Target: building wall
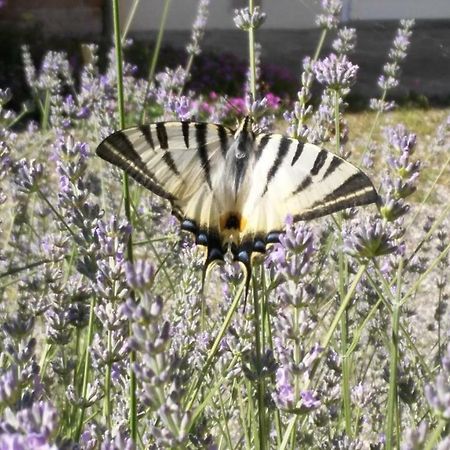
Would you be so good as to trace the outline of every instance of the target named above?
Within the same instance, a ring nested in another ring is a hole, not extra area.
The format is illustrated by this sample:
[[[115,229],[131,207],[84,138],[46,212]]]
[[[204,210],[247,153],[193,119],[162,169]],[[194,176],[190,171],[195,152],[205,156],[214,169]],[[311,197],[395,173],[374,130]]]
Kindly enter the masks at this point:
[[[4,5],[0,10],[0,22],[4,22],[16,25],[19,27],[30,26],[36,26],[41,27],[43,34],[73,35],[96,34],[100,33],[102,29],[102,10],[103,0],[6,0]]]
[[[431,19],[450,19],[450,0],[344,0],[344,6],[342,16],[343,20],[392,20],[404,18]],[[315,16],[320,10],[320,0],[260,0],[263,9],[267,14],[267,18],[264,28],[291,29],[306,29],[315,27]],[[158,29],[165,0],[141,0],[132,25],[132,31],[142,32]],[[234,28],[232,17],[235,8],[249,3],[247,1],[233,0],[210,0],[210,15],[208,21],[208,29],[230,29]],[[189,29],[195,17],[198,0],[171,0],[167,26],[167,30],[182,30]],[[135,0],[121,0],[121,13],[124,21],[128,13]]]

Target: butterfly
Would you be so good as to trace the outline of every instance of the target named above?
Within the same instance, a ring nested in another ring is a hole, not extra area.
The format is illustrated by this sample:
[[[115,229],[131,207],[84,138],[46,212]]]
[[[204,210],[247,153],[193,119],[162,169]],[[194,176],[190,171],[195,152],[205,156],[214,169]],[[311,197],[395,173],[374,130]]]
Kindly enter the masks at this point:
[[[265,253],[268,245],[277,242],[287,216],[292,216],[294,221],[314,219],[343,209],[378,202],[378,195],[369,178],[355,166],[321,147],[277,134],[258,133],[253,130],[251,117],[247,115],[236,130],[214,123],[182,121],[178,122],[159,122],[142,125],[115,132],[101,142],[96,151],[98,156],[122,169],[146,188],[170,202],[173,214],[180,220],[181,229],[192,233],[198,245],[206,247],[205,274],[212,263],[224,260],[224,256],[230,248],[234,260],[243,264],[246,270],[247,290],[251,274],[252,254]]]

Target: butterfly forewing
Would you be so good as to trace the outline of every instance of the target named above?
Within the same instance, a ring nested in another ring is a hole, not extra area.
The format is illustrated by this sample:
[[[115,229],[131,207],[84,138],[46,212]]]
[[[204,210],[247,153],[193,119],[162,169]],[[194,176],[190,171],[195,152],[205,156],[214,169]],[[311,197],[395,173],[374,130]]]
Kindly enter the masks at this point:
[[[219,175],[224,157],[233,137],[233,132],[220,125],[190,122],[160,122],[130,128],[116,132],[104,140],[96,150],[99,156],[124,170],[140,183],[157,194],[171,201],[175,213],[181,218],[185,216],[199,223],[207,216],[212,216],[205,211],[205,203],[212,204],[212,183]]]

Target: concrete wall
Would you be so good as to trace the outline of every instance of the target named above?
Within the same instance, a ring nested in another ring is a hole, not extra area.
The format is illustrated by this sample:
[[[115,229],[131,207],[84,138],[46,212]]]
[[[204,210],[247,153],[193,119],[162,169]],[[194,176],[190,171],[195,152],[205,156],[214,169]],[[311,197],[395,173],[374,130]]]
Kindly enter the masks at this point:
[[[343,20],[392,20],[404,18],[431,19],[441,19],[450,18],[450,0],[344,0],[344,6],[342,16]],[[315,16],[320,10],[320,0],[261,0],[262,8],[267,14],[267,18],[264,28],[291,29],[307,29],[315,26]],[[140,0],[136,15],[132,27],[132,31],[140,32],[158,29],[165,0]],[[208,29],[230,29],[234,28],[232,17],[235,8],[248,3],[247,1],[231,0],[210,0],[210,15],[208,21]],[[171,0],[167,26],[168,30],[182,30],[189,29],[195,17],[198,0]],[[127,14],[135,0],[121,0],[122,14],[124,21]]]

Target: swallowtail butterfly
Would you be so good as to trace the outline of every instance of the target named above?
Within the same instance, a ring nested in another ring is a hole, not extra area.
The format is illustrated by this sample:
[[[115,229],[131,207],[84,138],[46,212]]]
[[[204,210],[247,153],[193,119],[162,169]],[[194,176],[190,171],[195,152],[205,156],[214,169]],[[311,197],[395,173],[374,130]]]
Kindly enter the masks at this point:
[[[352,164],[320,147],[278,134],[259,134],[253,131],[250,117],[245,117],[236,131],[217,124],[197,122],[158,122],[134,127],[113,133],[98,146],[97,153],[103,159],[121,168],[142,185],[170,202],[173,213],[181,223],[181,228],[194,234],[197,244],[207,248],[204,274],[211,263],[222,259],[229,248],[234,258],[246,267],[247,288],[250,277],[252,253],[265,253],[267,244],[276,243],[287,215],[292,215],[295,220],[309,220],[347,208],[377,202],[378,196],[369,178]]]

